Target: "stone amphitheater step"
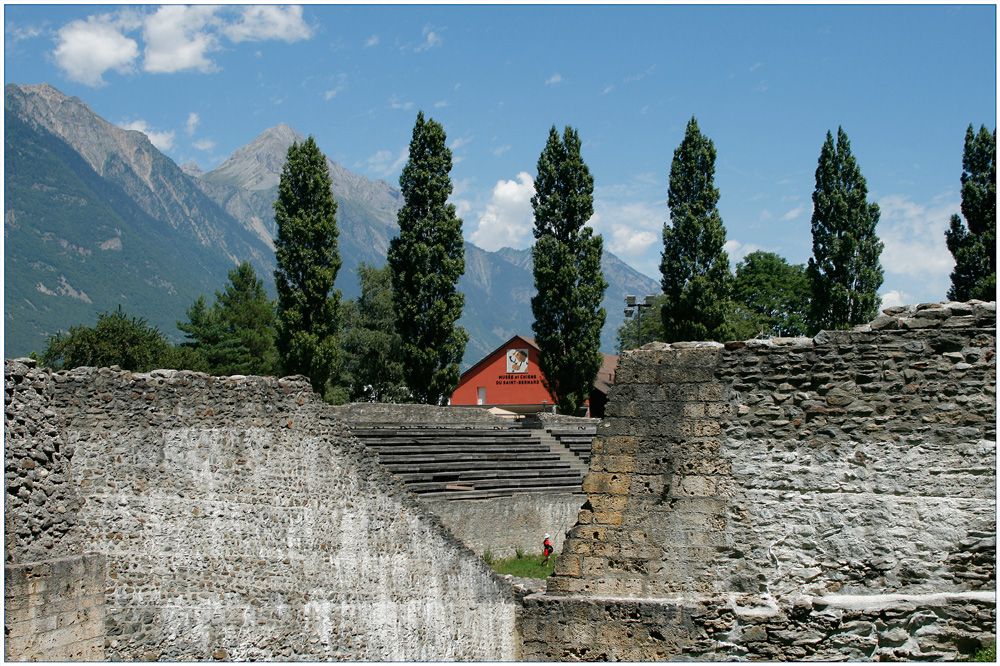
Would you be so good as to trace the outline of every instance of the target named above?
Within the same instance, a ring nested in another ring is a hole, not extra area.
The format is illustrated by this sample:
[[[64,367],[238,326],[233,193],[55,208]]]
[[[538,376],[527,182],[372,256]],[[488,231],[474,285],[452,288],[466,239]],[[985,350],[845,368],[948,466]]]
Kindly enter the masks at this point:
[[[474,482],[457,480],[453,481],[440,481],[407,483],[406,487],[409,491],[419,495],[429,492],[446,492],[448,484],[470,485],[472,490],[510,490],[532,488],[546,488],[579,489],[579,483],[578,478],[574,475],[565,477],[548,477],[521,479],[507,479],[483,480]],[[454,492],[468,492],[456,490]]]
[[[563,486],[552,486],[550,487],[524,488],[497,490],[452,490],[422,493],[418,496],[425,499],[467,500],[486,499],[501,497],[508,497],[512,495],[523,493],[573,493],[580,494],[582,504],[586,497],[580,492],[579,488],[570,488]]]

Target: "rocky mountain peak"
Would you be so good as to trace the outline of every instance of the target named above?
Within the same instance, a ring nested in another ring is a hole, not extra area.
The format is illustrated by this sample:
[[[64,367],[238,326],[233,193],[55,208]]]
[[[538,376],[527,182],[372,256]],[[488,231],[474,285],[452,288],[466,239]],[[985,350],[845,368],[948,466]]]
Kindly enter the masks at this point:
[[[293,143],[305,141],[305,137],[283,122],[276,126],[264,130],[250,143],[238,149],[221,165],[203,177],[208,181],[228,184],[254,191],[268,190],[277,186],[288,149]]]

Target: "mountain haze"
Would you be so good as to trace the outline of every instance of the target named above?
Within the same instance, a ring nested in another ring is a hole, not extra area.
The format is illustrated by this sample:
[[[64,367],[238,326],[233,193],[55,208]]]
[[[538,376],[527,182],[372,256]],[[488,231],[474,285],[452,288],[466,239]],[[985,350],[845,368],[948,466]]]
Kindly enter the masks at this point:
[[[15,356],[42,349],[46,336],[78,324],[93,325],[97,314],[122,305],[129,314],[145,317],[176,342],[183,338],[175,325],[198,295],[210,296],[225,285],[226,273],[245,258],[251,262],[273,294],[274,236],[273,202],[277,199],[277,185],[289,145],[306,137],[283,123],[265,131],[207,174],[191,163],[179,166],[154,147],[143,133],[119,128],[101,119],[79,99],[67,97],[48,84],[34,86],[10,84],[5,87],[5,356]],[[466,242],[466,272],[459,285],[467,300],[461,323],[471,335],[464,361],[468,366],[516,333],[531,334],[530,296],[534,293],[530,251],[506,248],[490,253]],[[339,249],[344,263],[336,282],[346,298],[360,293],[355,270],[361,262],[383,265],[390,240],[397,232],[396,215],[403,203],[400,191],[383,180],[371,181],[328,159],[333,192],[338,204]],[[602,334],[602,351],[612,352],[625,293],[657,293],[659,286],[606,251],[602,263],[609,285],[604,304],[609,316]]]

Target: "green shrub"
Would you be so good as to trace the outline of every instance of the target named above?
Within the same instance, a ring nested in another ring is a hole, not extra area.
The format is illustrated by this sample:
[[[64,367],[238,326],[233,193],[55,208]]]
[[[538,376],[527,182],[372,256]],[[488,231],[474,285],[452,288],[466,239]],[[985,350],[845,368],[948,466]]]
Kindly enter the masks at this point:
[[[527,556],[501,559],[487,562],[496,572],[502,575],[510,575],[520,578],[546,578],[553,573],[555,557],[551,558],[549,565],[544,565],[544,556],[538,555],[536,556]]]

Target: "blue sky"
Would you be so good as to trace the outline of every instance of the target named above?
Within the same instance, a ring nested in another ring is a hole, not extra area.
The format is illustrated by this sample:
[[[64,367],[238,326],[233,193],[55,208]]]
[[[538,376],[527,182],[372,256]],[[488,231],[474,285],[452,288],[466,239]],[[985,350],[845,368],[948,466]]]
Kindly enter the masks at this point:
[[[962,148],[967,125],[996,127],[996,6],[974,5],[626,5],[314,5],[261,7],[160,5],[5,5],[5,83],[48,83],[82,100],[109,122],[144,131],[170,158],[211,170],[265,129],[283,122],[316,139],[323,152],[356,173],[397,184],[416,114],[421,109],[444,126],[454,158],[452,199],[462,216],[466,238],[485,249],[530,246],[532,177],[550,127],[576,127],[583,142],[583,156],[595,179],[595,215],[590,224],[604,236],[605,248],[657,280],[670,162],[692,115],[717,149],[716,178],[730,257],[734,263],[756,248],[776,252],[795,264],[811,257],[810,215],[816,164],[826,133],[843,126],[881,216],[884,305],[944,301],[953,264],[943,238],[951,214],[959,212]]]

